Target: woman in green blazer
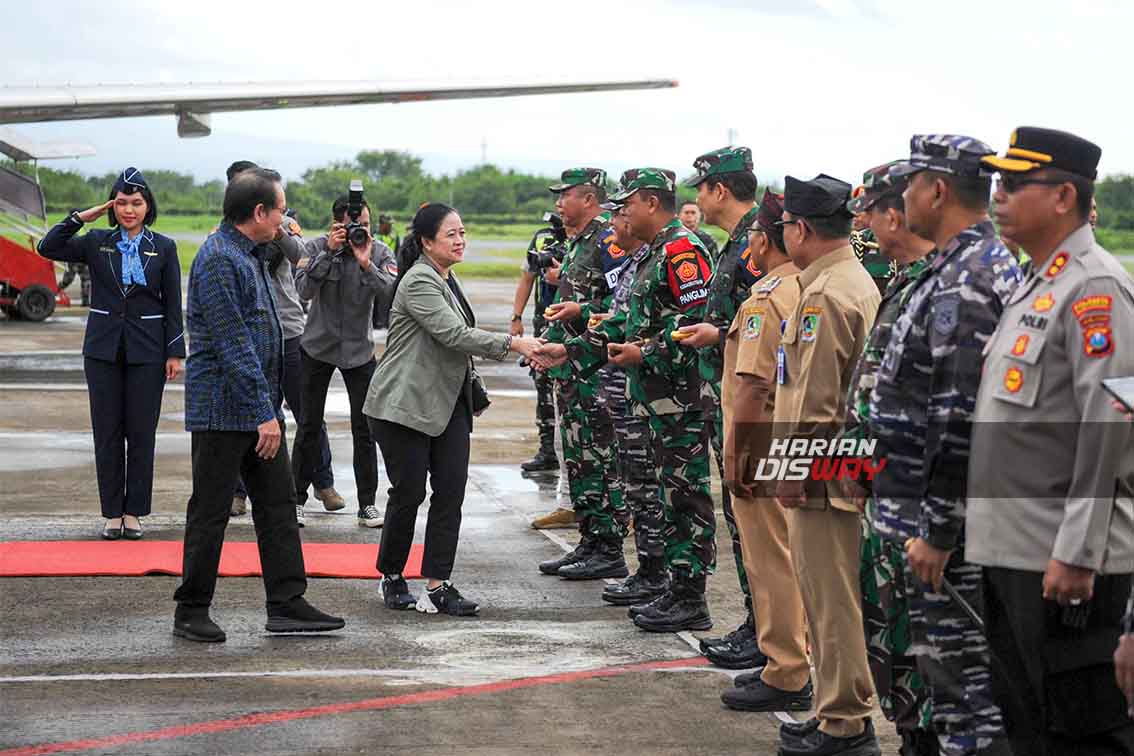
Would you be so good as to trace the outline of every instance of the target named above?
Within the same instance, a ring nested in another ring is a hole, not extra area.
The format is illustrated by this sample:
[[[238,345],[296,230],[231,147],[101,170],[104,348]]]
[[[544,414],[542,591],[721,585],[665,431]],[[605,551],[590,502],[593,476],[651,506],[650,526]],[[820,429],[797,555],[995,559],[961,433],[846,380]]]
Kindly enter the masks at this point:
[[[383,574],[383,601],[388,608],[464,616],[475,615],[479,605],[462,597],[449,581],[457,546],[469,459],[469,439],[474,411],[473,356],[504,361],[512,351],[532,359],[541,341],[477,329],[472,311],[451,268],[463,259],[466,244],[464,227],[456,211],[441,203],[425,205],[414,216],[411,235],[404,244],[399,261],[401,271],[393,299],[386,349],[373,375],[363,410],[381,450],[391,485],[377,567]],[[424,499],[427,472],[432,490],[428,515],[422,571],[429,590],[418,599],[410,593],[402,573],[410,551],[418,508]]]

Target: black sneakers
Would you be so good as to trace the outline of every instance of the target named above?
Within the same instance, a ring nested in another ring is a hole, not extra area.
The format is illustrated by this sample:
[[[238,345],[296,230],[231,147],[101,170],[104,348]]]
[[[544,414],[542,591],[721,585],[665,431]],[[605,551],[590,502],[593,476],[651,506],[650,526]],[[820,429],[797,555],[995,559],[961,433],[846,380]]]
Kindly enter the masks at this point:
[[[617,606],[628,606],[648,602],[665,593],[669,587],[669,577],[664,568],[658,569],[645,558],[641,558],[639,571],[619,584],[608,586],[602,591],[602,600]]]
[[[727,707],[734,710],[758,712],[791,711],[810,711],[812,704],[813,692],[810,680],[798,691],[782,690],[768,685],[761,680],[756,681],[744,687],[732,687],[722,692],[721,697],[722,703]]]
[[[213,622],[209,616],[207,607],[195,608],[189,608],[178,606],[175,612],[173,635],[190,641],[211,643],[222,642],[226,641],[226,634],[220,627]]]
[[[462,597],[455,587],[447,581],[436,589],[428,590],[419,598],[416,604],[416,611],[428,614],[440,613],[455,616],[475,616],[479,610],[479,605]]]
[[[781,745],[778,752],[780,756],[881,756],[881,750],[871,720],[867,718],[863,733],[857,736],[843,738],[829,735],[818,728],[818,724],[801,736],[793,737],[781,727]]]
[[[345,625],[345,620],[322,612],[309,604],[301,595],[293,599],[285,605],[268,607],[268,618],[265,628],[268,632],[285,633],[320,632],[342,629]]]
[[[387,608],[397,610],[404,610],[413,609],[418,599],[409,590],[406,580],[400,575],[387,575],[382,578],[381,589],[384,604]]]

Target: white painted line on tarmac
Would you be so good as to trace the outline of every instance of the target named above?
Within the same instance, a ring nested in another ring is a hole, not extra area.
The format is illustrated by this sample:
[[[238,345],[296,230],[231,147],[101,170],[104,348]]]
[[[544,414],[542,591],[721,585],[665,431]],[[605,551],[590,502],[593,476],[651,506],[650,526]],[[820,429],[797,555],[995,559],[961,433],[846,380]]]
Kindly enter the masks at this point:
[[[61,675],[37,675],[0,677],[0,684],[29,683],[123,681],[168,680],[226,678],[261,678],[265,677],[298,678],[386,677],[403,677],[413,674],[413,670],[385,669],[299,669],[301,670],[259,671],[225,671],[150,673],[104,673]]]

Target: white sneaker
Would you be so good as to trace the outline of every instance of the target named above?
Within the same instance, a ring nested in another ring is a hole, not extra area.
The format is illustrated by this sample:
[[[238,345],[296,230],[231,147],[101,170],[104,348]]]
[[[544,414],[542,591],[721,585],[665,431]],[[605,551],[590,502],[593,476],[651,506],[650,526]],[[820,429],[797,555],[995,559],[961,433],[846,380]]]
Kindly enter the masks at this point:
[[[246,514],[247,510],[247,502],[245,498],[234,496],[231,506],[230,511],[231,516],[241,516]]]
[[[303,505],[296,505],[296,513],[298,525],[301,528],[305,526],[304,509]]]
[[[384,518],[373,504],[360,509],[357,520],[359,527],[377,528],[382,527],[384,523]]]

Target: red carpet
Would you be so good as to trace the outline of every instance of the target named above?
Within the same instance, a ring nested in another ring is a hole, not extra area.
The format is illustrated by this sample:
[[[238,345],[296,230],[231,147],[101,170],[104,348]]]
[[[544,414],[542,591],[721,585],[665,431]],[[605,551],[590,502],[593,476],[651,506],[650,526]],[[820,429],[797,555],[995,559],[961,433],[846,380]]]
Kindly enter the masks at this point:
[[[0,542],[0,577],[142,575],[181,575],[182,541],[93,541],[24,541]],[[333,577],[375,579],[381,577],[375,567],[377,546],[373,544],[303,543],[303,550],[307,576],[312,577]],[[219,575],[227,577],[261,576],[259,555],[255,542],[226,542],[223,547]],[[416,543],[411,549],[404,576],[411,579],[420,578],[423,546]]]

